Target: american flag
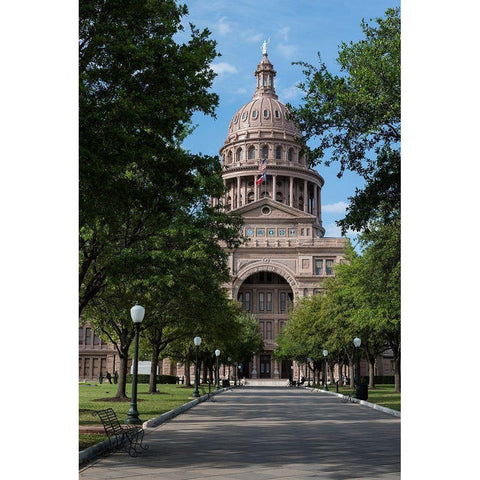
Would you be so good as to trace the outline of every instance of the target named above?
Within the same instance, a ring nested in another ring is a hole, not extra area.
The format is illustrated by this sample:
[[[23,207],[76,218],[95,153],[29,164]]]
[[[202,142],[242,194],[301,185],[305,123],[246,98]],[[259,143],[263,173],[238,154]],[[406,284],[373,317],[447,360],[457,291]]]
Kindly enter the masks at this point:
[[[263,159],[259,166],[258,171],[258,173],[261,173],[265,171],[266,167],[266,159],[267,158]]]

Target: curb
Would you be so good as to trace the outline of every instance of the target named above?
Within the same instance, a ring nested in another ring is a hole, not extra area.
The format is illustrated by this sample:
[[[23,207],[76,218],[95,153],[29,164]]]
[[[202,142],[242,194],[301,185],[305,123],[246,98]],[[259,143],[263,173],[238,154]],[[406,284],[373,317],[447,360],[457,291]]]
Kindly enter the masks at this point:
[[[223,388],[204,395],[189,402],[177,408],[152,419],[146,421],[141,425],[144,429],[149,428],[153,428],[186,411],[198,404],[209,399],[212,396],[221,393],[230,389],[230,388]],[[87,463],[97,458],[107,451],[109,444],[109,439],[87,448],[79,452],[79,468],[87,467]]]
[[[369,402],[362,400],[357,399],[352,397],[350,401],[373,409],[378,410],[391,415],[401,418],[401,412]],[[346,398],[346,396],[342,394],[334,392],[327,391],[319,389],[304,387],[314,393],[322,393],[335,396],[339,398]]]

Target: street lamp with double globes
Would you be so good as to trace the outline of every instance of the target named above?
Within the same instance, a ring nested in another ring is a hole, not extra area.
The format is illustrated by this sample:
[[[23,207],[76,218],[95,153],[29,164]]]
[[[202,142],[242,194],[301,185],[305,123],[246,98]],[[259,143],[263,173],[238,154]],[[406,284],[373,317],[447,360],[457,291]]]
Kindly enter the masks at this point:
[[[218,349],[215,350],[216,360],[216,388],[217,390],[220,388],[219,381],[219,358],[221,351]]]
[[[328,379],[327,364],[327,360],[328,350],[324,349],[323,351],[325,368],[324,369],[325,378],[324,385],[324,390],[328,391],[328,385],[327,383]]]
[[[360,383],[360,363],[359,352],[359,348],[361,345],[361,339],[357,337],[353,339],[353,341],[356,351],[356,375],[354,378],[355,385],[359,385]]]
[[[138,363],[138,352],[139,334],[140,324],[142,323],[145,313],[145,308],[137,303],[130,310],[131,317],[134,324],[135,333],[133,366],[132,387],[132,396],[129,410],[127,413],[127,417],[124,423],[129,424],[141,424],[143,423],[139,416],[137,408],[137,385]]]
[[[310,367],[311,359],[309,356],[307,359],[308,365],[307,363],[308,373],[308,387],[310,387]]]
[[[199,391],[199,376],[198,359],[199,345],[200,347],[202,341],[201,337],[197,336],[194,339],[194,343],[196,348],[196,352],[195,371],[195,389],[193,395],[192,393],[192,397],[198,397],[200,396]]]

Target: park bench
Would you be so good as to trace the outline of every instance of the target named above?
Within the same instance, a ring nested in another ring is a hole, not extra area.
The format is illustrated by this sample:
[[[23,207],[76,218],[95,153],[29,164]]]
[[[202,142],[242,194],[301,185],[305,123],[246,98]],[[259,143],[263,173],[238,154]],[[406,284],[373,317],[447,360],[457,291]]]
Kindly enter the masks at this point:
[[[98,411],[94,411],[93,415],[99,417],[102,423],[109,442],[109,449],[112,450],[120,449],[128,440],[128,452],[131,457],[136,457],[138,453],[136,449],[138,446],[145,450],[149,447],[142,444],[143,440],[144,432],[142,425],[130,425],[120,424],[120,423],[116,414],[112,408],[108,408]]]

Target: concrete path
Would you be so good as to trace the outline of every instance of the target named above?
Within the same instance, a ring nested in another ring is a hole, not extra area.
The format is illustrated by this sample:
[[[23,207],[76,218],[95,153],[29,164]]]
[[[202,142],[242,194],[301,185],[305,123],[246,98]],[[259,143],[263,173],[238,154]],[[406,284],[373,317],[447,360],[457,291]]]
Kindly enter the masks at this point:
[[[319,478],[324,479],[377,479],[388,480],[400,478],[400,418],[353,403],[343,403],[340,398],[320,393],[313,393],[304,389],[247,387],[216,395],[215,402],[209,401],[200,404],[170,421],[147,432],[144,439],[150,449],[133,459],[122,451],[97,461],[80,472],[80,479],[91,480],[123,479],[136,480],[193,480],[197,479],[266,480],[271,479],[294,480]]]

